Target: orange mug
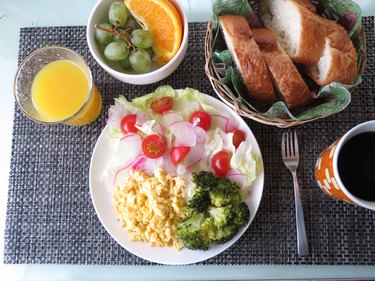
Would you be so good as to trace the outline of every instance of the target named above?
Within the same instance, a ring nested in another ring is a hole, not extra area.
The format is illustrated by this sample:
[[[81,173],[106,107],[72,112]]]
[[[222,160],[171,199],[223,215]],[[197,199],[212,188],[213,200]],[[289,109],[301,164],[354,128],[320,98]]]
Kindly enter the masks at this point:
[[[359,124],[346,133],[320,154],[315,166],[315,174],[317,182],[322,191],[333,198],[372,210],[375,210],[375,120]]]

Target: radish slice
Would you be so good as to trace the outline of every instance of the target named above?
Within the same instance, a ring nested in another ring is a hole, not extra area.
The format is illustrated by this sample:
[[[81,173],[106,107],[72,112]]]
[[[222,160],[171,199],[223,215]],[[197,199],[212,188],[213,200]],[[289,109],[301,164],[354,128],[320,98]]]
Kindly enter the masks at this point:
[[[194,133],[196,136],[196,142],[199,143],[205,143],[207,138],[207,132],[202,128],[198,126],[194,126],[193,129]]]
[[[172,124],[179,121],[183,121],[183,117],[181,113],[173,111],[168,111],[170,112],[165,113],[163,117],[163,121],[166,127],[168,127]]]
[[[168,128],[170,131],[175,137],[175,145],[178,146],[187,146],[191,147],[196,145],[197,141],[197,138],[195,133],[194,132],[193,126],[191,123],[181,120],[183,121],[177,121],[169,125]]]
[[[113,162],[115,163],[115,166],[120,167],[124,165],[124,163],[132,162],[141,152],[142,148],[142,139],[140,135],[136,134],[128,134],[123,137],[119,141],[115,151],[114,156]]]
[[[137,158],[126,167],[126,169],[130,169],[142,171],[148,175],[153,175],[155,168],[161,166],[163,162],[163,157],[162,157],[155,159],[151,159],[146,156],[143,154],[139,154]]]
[[[142,171],[148,175],[150,176],[155,174],[154,173],[155,168],[159,167],[162,165],[163,161],[163,157],[162,157],[155,159],[151,159],[146,157],[146,158],[143,163]]]
[[[113,180],[113,186],[117,186],[115,185],[119,184],[125,180],[128,174],[129,169],[130,169],[133,162],[132,161],[126,164],[121,168],[116,171]]]
[[[216,127],[220,128],[222,130],[226,133],[231,132],[237,128],[238,128],[238,123],[234,120],[230,119],[224,115],[214,114],[215,115],[211,115],[212,121],[212,125],[210,126],[214,128]]]
[[[193,147],[191,147],[189,152],[185,157],[182,162],[188,170],[189,169],[190,169],[197,164],[202,160],[205,153],[205,145],[204,143],[202,144],[197,144]]]
[[[138,156],[136,160],[132,163],[131,168],[135,170],[139,170],[142,171],[143,169],[144,162],[146,161],[147,157],[144,155],[142,154]]]
[[[145,124],[148,121],[153,121],[155,120],[150,120],[149,116],[146,113],[142,112],[138,112],[136,113],[137,117],[136,120],[136,124],[137,126],[141,126]]]
[[[165,136],[165,130],[162,124],[158,122],[157,123],[154,127],[154,132],[159,135],[162,136],[166,137]]]
[[[168,153],[166,153],[163,158],[163,161],[161,165],[162,169],[167,173],[171,174],[175,174],[176,172],[176,166],[174,166]]]
[[[113,162],[116,170],[113,181],[113,185],[117,184],[123,180],[123,177],[127,175],[127,171],[130,169],[134,162],[138,157],[141,152],[142,146],[142,138],[137,134],[128,134],[121,138],[116,148],[116,152],[114,154]]]

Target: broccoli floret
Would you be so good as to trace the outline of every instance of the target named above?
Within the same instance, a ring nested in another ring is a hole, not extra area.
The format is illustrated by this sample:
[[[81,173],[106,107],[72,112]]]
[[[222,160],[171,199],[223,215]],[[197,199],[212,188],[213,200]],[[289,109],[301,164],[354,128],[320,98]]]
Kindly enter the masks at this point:
[[[183,213],[182,217],[182,221],[186,221],[187,219],[191,218],[191,217],[195,211],[193,209],[186,207]]]
[[[218,230],[216,226],[215,225],[213,218],[209,217],[207,218],[206,218],[202,224],[201,228],[202,234],[209,238],[210,240],[211,241],[215,239],[217,234],[217,230]]]
[[[230,225],[220,228],[218,228],[215,239],[211,240],[217,244],[223,244],[229,241],[236,235],[238,228],[234,225]]]
[[[221,180],[216,188],[210,190],[209,193],[211,204],[216,207],[220,207],[228,205],[232,203],[236,203],[241,201],[241,194],[240,194],[237,186],[228,180],[224,179],[222,180]]]
[[[204,235],[201,228],[202,225],[206,219],[204,213],[198,213],[194,212],[188,220],[182,221],[177,224],[177,234],[183,243],[186,248],[193,250],[208,250],[210,246],[211,241],[208,236]]]
[[[218,187],[230,187],[237,191],[235,192],[240,192],[240,189],[238,185],[230,181],[229,179],[225,178],[220,178],[220,180],[218,182]]]
[[[210,207],[208,211],[210,215],[213,219],[215,226],[220,227],[218,228],[223,227],[231,223],[233,215],[233,211],[231,206],[229,205],[230,206],[220,207]]]
[[[183,216],[183,220],[177,224],[177,234],[186,248],[194,250],[208,250],[211,243],[222,244],[227,242],[233,238],[241,227],[245,226],[249,222],[250,212],[246,203],[241,201],[240,188],[229,180],[224,178],[218,178],[209,172],[200,172],[198,173],[193,173],[193,180],[196,192],[188,202]]]
[[[177,225],[177,230],[179,230],[179,229],[185,232],[188,231],[200,230],[201,225],[205,219],[205,215],[202,213],[193,212],[191,216],[189,218],[179,222]]]
[[[199,231],[195,231],[193,232],[192,232],[188,235],[181,238],[180,236],[180,238],[187,249],[194,250],[201,250],[206,251],[210,249],[210,244],[211,240],[206,237],[202,236],[201,232]]]
[[[196,210],[196,211],[201,213],[207,211],[208,207],[210,204],[210,200],[209,196],[207,192],[200,191],[200,192],[195,193],[193,197],[188,201],[187,206],[188,209]]]
[[[242,202],[235,204],[232,206],[233,214],[233,222],[237,227],[241,227],[246,226],[246,225],[249,221],[250,215],[250,211],[246,203],[245,202]]]
[[[219,181],[218,177],[217,179],[211,172],[204,171],[202,171],[198,173],[193,173],[192,181],[195,185],[195,190],[198,191],[208,191],[216,187]]]

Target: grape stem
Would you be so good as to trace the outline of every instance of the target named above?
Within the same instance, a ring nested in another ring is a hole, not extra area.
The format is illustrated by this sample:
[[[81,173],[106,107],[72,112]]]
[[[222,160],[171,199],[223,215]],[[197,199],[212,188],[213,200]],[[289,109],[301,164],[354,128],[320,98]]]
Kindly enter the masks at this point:
[[[95,24],[95,28],[100,30],[105,31],[112,34],[112,35],[116,35],[123,39],[127,44],[128,42],[129,48],[137,49],[136,48],[131,42],[129,38],[129,34],[127,32],[123,33],[117,31],[106,27],[100,26],[97,24]]]

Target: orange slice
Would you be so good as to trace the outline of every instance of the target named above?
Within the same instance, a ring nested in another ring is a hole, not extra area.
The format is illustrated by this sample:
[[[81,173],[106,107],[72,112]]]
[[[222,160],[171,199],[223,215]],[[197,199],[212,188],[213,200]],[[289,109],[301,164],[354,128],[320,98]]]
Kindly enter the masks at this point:
[[[144,28],[149,30],[153,37],[154,41],[153,50],[158,64],[162,65],[170,61],[177,52],[181,44],[183,32],[183,29],[181,17],[174,5],[167,0],[124,0],[125,4],[131,13],[139,22],[143,24]]]

